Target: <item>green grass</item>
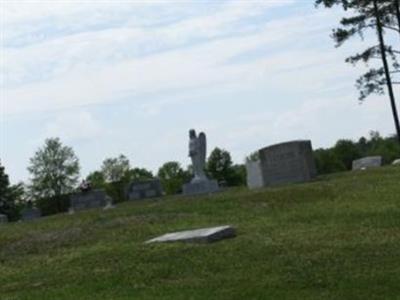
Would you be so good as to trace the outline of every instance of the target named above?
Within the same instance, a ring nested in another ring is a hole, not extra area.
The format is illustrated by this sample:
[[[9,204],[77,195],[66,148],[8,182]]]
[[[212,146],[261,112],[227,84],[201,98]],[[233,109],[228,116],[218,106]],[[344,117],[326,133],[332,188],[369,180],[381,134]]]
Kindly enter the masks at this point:
[[[0,299],[38,299],[42,300],[83,299],[400,299],[400,168],[387,167],[368,171],[337,174],[321,178],[312,183],[252,191],[235,189],[212,196],[194,198],[168,197],[154,201],[131,202],[122,204],[110,211],[93,210],[72,215],[59,215],[32,222],[8,224],[0,227]],[[227,224],[235,225],[239,234],[236,238],[208,245],[179,243],[145,245],[144,241],[167,232]]]

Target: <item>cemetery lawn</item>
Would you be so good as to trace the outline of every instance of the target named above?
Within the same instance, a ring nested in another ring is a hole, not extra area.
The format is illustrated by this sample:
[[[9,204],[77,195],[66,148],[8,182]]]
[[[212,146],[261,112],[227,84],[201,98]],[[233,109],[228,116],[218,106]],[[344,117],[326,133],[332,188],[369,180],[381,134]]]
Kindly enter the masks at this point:
[[[400,299],[400,167],[386,167],[373,170],[341,173],[319,178],[316,182],[252,191],[241,188],[233,189],[211,196],[192,198],[177,196],[157,200],[121,203],[116,209],[108,211],[93,210],[72,215],[58,215],[31,222],[0,225],[0,299],[58,300],[67,299],[196,299]],[[187,244],[181,243],[144,245],[144,241],[167,232],[215,226],[229,224],[237,227],[238,237],[211,244]]]

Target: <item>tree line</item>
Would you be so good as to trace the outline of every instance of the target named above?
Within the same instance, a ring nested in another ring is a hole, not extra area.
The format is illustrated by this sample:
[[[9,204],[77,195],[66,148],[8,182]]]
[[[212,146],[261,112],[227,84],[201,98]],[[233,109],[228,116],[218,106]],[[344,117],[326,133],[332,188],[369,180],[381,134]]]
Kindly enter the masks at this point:
[[[400,146],[395,135],[387,137],[382,137],[377,131],[371,131],[369,138],[361,137],[358,141],[354,141],[347,139],[339,139],[333,147],[325,149],[316,149],[314,152],[314,157],[316,164],[318,174],[326,174],[344,171],[352,169],[352,161],[367,156],[382,156],[383,164],[389,164],[391,163],[400,156]]]
[[[18,219],[20,209],[24,206],[24,202],[34,202],[37,207],[41,209],[43,216],[67,211],[69,206],[69,198],[71,194],[77,192],[80,172],[79,160],[71,147],[63,145],[59,138],[50,138],[45,140],[43,147],[39,148],[30,160],[28,168],[30,175],[30,182],[27,186],[22,183],[15,185],[10,185],[9,179],[0,161],[0,213],[6,214],[10,220]],[[155,175],[148,169],[136,167],[132,168],[129,159],[123,153],[117,157],[105,158],[98,170],[91,172],[85,179],[93,189],[104,189],[113,199],[117,203],[125,200],[125,189],[130,182],[159,178],[166,194],[170,195],[180,193],[183,185],[191,180],[192,176],[191,166],[183,168],[179,162],[173,161],[164,163]],[[229,152],[219,148],[215,148],[207,159],[206,172],[208,176],[218,181],[221,186],[233,186],[244,185],[246,180],[245,165],[234,165]]]
[[[69,196],[78,190],[80,167],[79,160],[71,147],[63,145],[58,137],[45,140],[44,146],[38,149],[30,160],[28,170],[31,176],[30,183],[26,185],[22,183],[11,185],[4,167],[0,164],[0,213],[8,215],[9,220],[17,220],[21,209],[27,201],[32,201],[39,207],[44,215],[48,215],[67,211],[69,207]],[[166,194],[170,195],[180,193],[183,185],[192,179],[192,170],[191,166],[183,168],[179,162],[173,161],[164,163],[158,170],[156,174],[144,168],[131,167],[129,159],[122,154],[117,157],[104,159],[99,169],[90,173],[85,179],[90,182],[93,189],[104,189],[113,199],[117,203],[125,200],[125,188],[130,182],[159,178]],[[383,137],[377,132],[373,131],[368,138],[362,137],[356,141],[345,139],[338,140],[332,148],[314,150],[314,156],[318,173],[323,174],[351,170],[353,160],[367,156],[378,155],[382,156],[384,164],[389,164],[395,159],[399,158],[400,146],[396,140],[396,136]],[[229,151],[216,147],[207,158],[206,172],[209,177],[217,180],[222,187],[242,186],[246,184],[246,170],[244,164],[234,164]],[[247,159],[252,160],[257,159],[257,154],[252,154]]]

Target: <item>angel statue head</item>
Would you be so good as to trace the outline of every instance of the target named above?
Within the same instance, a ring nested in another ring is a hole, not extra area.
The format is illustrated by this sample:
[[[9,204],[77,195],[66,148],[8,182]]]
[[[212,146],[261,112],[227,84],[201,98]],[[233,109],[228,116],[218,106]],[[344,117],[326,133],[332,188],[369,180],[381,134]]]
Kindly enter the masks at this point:
[[[189,157],[191,157],[194,175],[193,181],[207,180],[207,178],[204,171],[205,167],[206,159],[206,136],[203,132],[196,136],[195,130],[191,129],[189,132]]]

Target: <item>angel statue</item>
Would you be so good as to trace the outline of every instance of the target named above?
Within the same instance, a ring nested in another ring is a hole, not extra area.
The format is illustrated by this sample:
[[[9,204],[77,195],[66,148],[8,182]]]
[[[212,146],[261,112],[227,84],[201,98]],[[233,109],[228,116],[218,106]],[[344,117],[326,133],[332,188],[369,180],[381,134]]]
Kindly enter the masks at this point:
[[[205,170],[206,158],[206,135],[202,131],[197,137],[195,130],[191,129],[189,132],[189,157],[191,157],[193,169],[194,177],[192,182],[207,180],[204,170]]]

